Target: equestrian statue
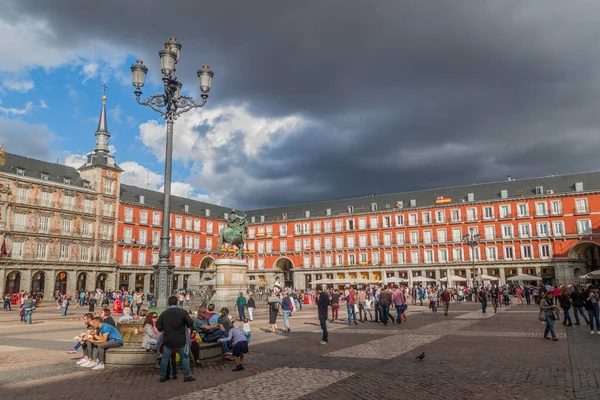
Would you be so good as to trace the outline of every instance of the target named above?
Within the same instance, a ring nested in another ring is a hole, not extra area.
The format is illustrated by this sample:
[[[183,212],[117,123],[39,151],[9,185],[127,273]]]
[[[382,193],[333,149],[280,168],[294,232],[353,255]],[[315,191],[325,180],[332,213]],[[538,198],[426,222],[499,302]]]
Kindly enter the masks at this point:
[[[237,252],[239,259],[243,259],[244,246],[246,239],[246,228],[248,224],[246,219],[246,215],[242,216],[237,215],[236,211],[232,210],[228,218],[226,227],[219,232],[219,241],[218,248],[221,253],[225,252],[229,254],[229,250],[231,245],[237,246],[238,250]],[[232,258],[234,254],[230,254]],[[226,244],[225,248],[222,247]]]

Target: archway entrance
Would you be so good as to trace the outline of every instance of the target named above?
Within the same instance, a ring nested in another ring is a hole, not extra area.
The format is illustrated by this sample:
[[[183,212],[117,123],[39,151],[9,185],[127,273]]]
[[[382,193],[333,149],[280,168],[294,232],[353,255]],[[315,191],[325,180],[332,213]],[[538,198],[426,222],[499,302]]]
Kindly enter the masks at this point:
[[[9,294],[18,293],[20,290],[20,286],[21,276],[20,272],[16,271],[13,271],[9,273],[8,274],[5,281],[5,287],[4,292],[5,294]]]
[[[103,273],[102,273],[98,275],[96,279],[96,285],[95,285],[97,289],[105,290],[106,281],[107,279],[107,275]]]
[[[592,270],[600,268],[600,245],[596,243],[588,241],[583,241],[573,246],[569,251],[568,256],[570,260],[574,260],[583,261],[587,267]]]
[[[63,271],[64,272],[59,272],[56,277],[55,284],[55,292],[58,291],[63,295],[67,293],[67,283],[68,277],[67,273]]]
[[[34,292],[44,292],[45,284],[45,273],[41,271],[38,271],[33,275],[32,280],[32,285],[31,290]]]
[[[279,258],[275,263],[275,268],[279,269],[283,274],[283,280],[282,284],[286,287],[294,287],[293,280],[293,271],[294,266],[291,260],[287,258]]]
[[[79,274],[77,281],[77,289],[75,289],[79,292],[86,291],[87,275],[87,273],[83,272]]]

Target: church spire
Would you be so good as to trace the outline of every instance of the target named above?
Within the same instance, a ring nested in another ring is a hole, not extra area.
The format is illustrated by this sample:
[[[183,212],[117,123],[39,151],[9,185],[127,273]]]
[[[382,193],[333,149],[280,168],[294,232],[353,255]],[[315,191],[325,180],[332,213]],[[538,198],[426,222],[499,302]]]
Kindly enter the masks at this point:
[[[102,98],[102,106],[97,130],[95,134],[96,138],[96,145],[94,149],[95,154],[100,152],[108,154],[110,151],[108,145],[110,134],[107,129],[106,106],[106,98],[105,94]]]

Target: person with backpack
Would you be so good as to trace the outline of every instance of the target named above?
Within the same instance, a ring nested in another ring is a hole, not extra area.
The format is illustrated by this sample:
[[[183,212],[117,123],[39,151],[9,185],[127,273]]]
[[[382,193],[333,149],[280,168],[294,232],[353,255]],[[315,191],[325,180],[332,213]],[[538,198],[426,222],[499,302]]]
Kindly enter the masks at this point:
[[[276,333],[278,328],[277,327],[277,317],[280,311],[281,307],[281,302],[280,297],[276,296],[274,292],[271,292],[268,298],[269,319],[269,323],[271,328],[271,333]]]

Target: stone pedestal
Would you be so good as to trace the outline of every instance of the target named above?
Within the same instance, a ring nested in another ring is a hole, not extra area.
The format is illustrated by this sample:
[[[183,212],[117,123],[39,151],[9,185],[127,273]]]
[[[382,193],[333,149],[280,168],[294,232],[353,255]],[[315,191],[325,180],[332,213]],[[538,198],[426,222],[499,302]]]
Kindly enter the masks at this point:
[[[244,260],[236,259],[218,259],[215,261],[216,273],[216,292],[212,300],[216,307],[217,312],[223,307],[227,307],[232,313],[237,299],[240,292],[245,293],[247,289],[247,281],[246,276],[247,268],[247,264]]]

